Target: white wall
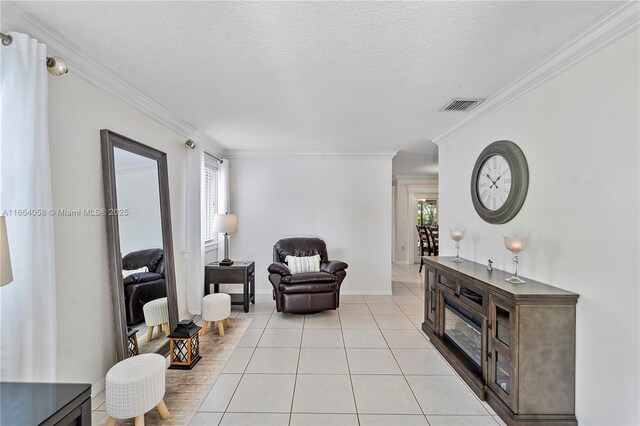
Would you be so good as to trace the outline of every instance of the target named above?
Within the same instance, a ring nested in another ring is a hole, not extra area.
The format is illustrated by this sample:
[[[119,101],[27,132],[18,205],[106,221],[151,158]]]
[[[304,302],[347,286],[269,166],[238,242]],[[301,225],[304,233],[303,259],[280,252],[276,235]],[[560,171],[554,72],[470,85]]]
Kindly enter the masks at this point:
[[[115,98],[71,74],[49,79],[49,132],[51,148],[53,208],[104,208],[99,129],[107,128],[167,153],[179,308],[180,316],[186,315],[186,269],[181,255],[185,239],[185,180],[186,150],[183,144],[184,138]],[[58,381],[98,383],[115,361],[113,318],[107,258],[106,226],[104,217],[56,217],[54,221],[55,231],[58,332]]]
[[[119,226],[121,250],[123,256],[134,251],[155,248],[163,248],[158,175],[156,161],[148,160],[152,163],[151,167],[139,168],[132,170],[119,170],[116,158],[116,177],[117,201],[119,209],[127,209],[128,213],[119,217]]]
[[[580,424],[601,425],[640,424],[639,407],[639,338],[640,328],[639,305],[639,124],[639,45],[637,31],[480,121],[440,146],[440,215],[442,227],[465,226],[469,235],[461,244],[461,256],[484,263],[491,257],[499,269],[510,268],[510,255],[503,246],[502,234],[515,231],[530,235],[529,247],[521,254],[521,274],[580,294],[577,309],[576,390],[577,416]],[[475,160],[485,146],[499,139],[512,140],[520,146],[526,155],[530,170],[530,184],[527,199],[519,215],[509,224],[492,226],[482,221],[474,211],[469,194],[470,176]],[[443,254],[453,254],[453,242],[447,239],[441,239]]]
[[[268,280],[267,267],[272,261],[273,244],[279,239],[294,236],[318,236],[326,241],[330,259],[346,261],[349,265],[342,289],[342,294],[391,294],[391,159],[315,158],[294,159],[288,158],[239,158],[230,160],[231,192],[231,213],[238,214],[238,233],[231,235],[231,258],[256,260],[256,291],[270,293],[272,288]]]
[[[393,253],[394,261],[404,264],[413,264],[415,251],[417,251],[417,232],[415,227],[417,215],[415,207],[417,208],[416,202],[417,194],[423,195],[430,199],[438,199],[438,179],[412,178],[400,178],[399,176],[394,187],[395,191]]]

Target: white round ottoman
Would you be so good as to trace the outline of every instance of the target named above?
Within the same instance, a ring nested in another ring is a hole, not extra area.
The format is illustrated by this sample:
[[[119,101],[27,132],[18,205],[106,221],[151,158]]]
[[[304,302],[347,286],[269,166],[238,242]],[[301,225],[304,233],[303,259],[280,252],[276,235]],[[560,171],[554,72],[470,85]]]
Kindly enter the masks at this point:
[[[166,297],[147,302],[143,307],[143,311],[145,323],[148,327],[147,334],[147,341],[151,340],[153,336],[153,330],[156,325],[157,327],[157,333],[160,334],[163,330],[166,336],[170,334],[169,327],[168,302]]]
[[[201,335],[205,334],[207,330],[207,323],[212,322],[211,326],[215,328],[215,322],[218,321],[218,330],[220,336],[224,336],[224,329],[223,320],[226,320],[227,327],[232,327],[230,318],[231,310],[231,299],[230,295],[223,293],[207,294],[202,300],[202,316],[204,323],[201,331]]]
[[[115,419],[124,419],[135,418],[135,426],[144,426],[144,414],[156,406],[162,419],[170,418],[170,414],[163,400],[165,392],[165,383],[166,361],[164,357],[158,354],[143,354],[123,360],[111,368],[106,375],[106,411],[109,416],[108,426],[115,426]]]

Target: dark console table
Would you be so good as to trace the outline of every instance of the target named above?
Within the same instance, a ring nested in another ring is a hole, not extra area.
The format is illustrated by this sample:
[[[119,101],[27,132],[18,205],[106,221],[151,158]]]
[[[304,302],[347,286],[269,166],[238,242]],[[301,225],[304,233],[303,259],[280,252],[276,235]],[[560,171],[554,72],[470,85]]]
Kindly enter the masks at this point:
[[[231,304],[244,306],[244,312],[249,312],[249,302],[255,304],[255,265],[253,261],[234,261],[234,264],[230,266],[222,266],[217,262],[213,262],[205,266],[204,283],[205,289],[204,291],[205,295],[210,294],[210,285],[214,283],[214,293],[219,293],[219,284],[243,284],[243,294],[230,294],[231,298]]]
[[[477,395],[488,403],[508,425],[577,425],[575,414],[575,343],[577,294],[529,279],[523,284],[512,284],[504,280],[512,275],[500,270],[487,271],[486,266],[469,261],[454,264],[449,257],[423,257],[425,264],[425,315],[422,327],[434,345]]]
[[[0,382],[0,398],[0,424],[15,426],[54,425],[65,426],[70,425],[91,426],[91,385],[87,384],[32,383],[7,382]]]

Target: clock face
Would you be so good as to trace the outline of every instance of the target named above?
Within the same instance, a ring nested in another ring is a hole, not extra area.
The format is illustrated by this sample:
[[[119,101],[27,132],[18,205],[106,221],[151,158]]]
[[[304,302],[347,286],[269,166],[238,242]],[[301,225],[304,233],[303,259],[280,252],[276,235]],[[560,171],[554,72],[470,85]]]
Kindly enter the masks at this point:
[[[506,140],[500,140],[490,144],[481,152],[476,161],[471,176],[471,197],[474,208],[480,217],[485,221],[492,224],[500,224],[507,223],[515,217],[525,202],[528,188],[529,173],[526,159],[521,149],[513,142]]]
[[[510,166],[506,160],[502,155],[492,155],[485,160],[481,167],[477,178],[476,189],[479,200],[485,209],[492,211],[496,211],[504,205],[510,195],[512,178]]]

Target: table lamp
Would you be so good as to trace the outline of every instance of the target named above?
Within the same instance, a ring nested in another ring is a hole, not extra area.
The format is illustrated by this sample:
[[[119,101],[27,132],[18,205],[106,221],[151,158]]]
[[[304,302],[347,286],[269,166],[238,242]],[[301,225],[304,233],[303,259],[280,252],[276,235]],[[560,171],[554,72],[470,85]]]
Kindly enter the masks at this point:
[[[214,232],[220,233],[224,233],[224,240],[225,244],[224,251],[224,259],[218,263],[222,266],[229,266],[233,265],[233,261],[229,257],[230,246],[229,243],[229,233],[237,233],[237,216],[232,214],[224,213],[226,214],[216,214],[214,218],[213,227]]]
[[[13,280],[12,270],[11,263],[7,233],[5,217],[0,215],[0,286],[3,286],[12,282]]]

